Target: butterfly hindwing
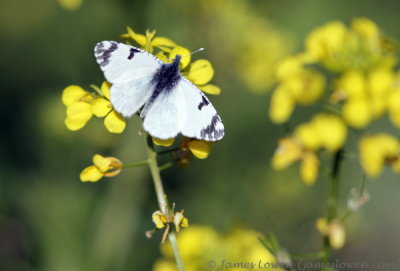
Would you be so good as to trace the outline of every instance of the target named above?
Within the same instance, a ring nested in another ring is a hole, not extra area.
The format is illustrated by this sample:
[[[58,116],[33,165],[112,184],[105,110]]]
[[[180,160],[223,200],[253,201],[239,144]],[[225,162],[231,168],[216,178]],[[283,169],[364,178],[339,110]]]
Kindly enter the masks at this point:
[[[185,78],[182,78],[177,87],[177,90],[181,92],[181,96],[185,104],[182,108],[182,114],[186,117],[181,129],[182,134],[188,137],[209,141],[216,141],[222,139],[224,135],[224,127],[220,117],[211,103],[202,91],[199,89],[192,83]]]

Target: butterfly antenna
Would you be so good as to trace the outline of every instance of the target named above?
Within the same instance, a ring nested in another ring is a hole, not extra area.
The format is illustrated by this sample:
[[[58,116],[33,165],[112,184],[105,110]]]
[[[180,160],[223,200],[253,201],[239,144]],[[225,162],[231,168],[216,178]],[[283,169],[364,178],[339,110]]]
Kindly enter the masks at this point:
[[[181,58],[184,58],[188,56],[192,56],[191,55],[204,50],[204,48],[200,48],[196,50],[187,55],[186,55]]]

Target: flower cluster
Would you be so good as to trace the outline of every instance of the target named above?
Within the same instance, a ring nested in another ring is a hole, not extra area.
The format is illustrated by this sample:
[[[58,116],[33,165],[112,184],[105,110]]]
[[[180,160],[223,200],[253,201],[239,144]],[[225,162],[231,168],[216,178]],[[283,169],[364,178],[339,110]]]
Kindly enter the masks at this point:
[[[272,270],[284,270],[277,268],[278,264],[274,256],[268,251],[267,251],[259,240],[260,234],[254,231],[242,229],[237,229],[233,231],[228,235],[224,235],[220,234],[213,229],[205,226],[192,225],[191,227],[182,232],[178,236],[178,242],[181,249],[181,255],[185,266],[185,270],[191,271],[206,270],[210,268],[215,269],[219,268],[229,270],[235,269],[235,267],[230,265],[229,261],[234,260],[235,262],[252,263],[256,263],[254,269],[261,268]],[[172,258],[173,254],[171,248],[167,243],[162,246],[162,253],[164,257],[156,261],[152,271],[174,271],[178,270]],[[211,260],[215,259],[215,265],[206,266]],[[225,264],[221,261],[225,259]]]
[[[366,174],[372,177],[377,177],[385,164],[390,164],[395,171],[399,172],[400,157],[399,140],[389,134],[367,135],[365,131],[373,121],[381,119],[386,113],[395,127],[400,128],[400,72],[396,68],[398,64],[392,44],[381,32],[375,23],[365,18],[357,18],[352,21],[350,27],[338,21],[331,22],[311,32],[305,40],[305,50],[297,55],[285,59],[278,67],[276,75],[278,84],[271,96],[269,111],[270,119],[276,123],[287,123],[297,106],[306,106],[314,105],[319,108],[322,113],[318,113],[309,123],[302,124],[295,129],[293,134],[281,141],[273,159],[272,164],[275,169],[282,169],[296,161],[301,161],[300,171],[302,179],[308,184],[312,184],[317,178],[318,160],[317,151],[322,149],[331,152],[335,152],[343,148],[348,139],[348,129],[364,132],[360,134],[359,144],[360,162]]]
[[[65,88],[62,94],[62,101],[67,108],[66,113],[65,125],[69,130],[74,131],[78,130],[84,127],[94,114],[97,117],[104,117],[104,124],[107,130],[111,133],[122,133],[126,127],[126,123],[122,116],[113,109],[110,100],[110,84],[107,82],[103,82],[100,89],[96,86],[92,86],[95,92],[89,92],[80,87],[81,86],[72,85]]]

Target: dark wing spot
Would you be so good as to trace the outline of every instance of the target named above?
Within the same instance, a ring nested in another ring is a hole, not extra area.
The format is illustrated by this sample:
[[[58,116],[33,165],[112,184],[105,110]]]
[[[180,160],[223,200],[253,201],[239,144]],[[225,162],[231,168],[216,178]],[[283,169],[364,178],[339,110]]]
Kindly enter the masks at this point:
[[[97,45],[95,49],[95,53],[96,55],[97,61],[101,67],[103,67],[109,64],[110,56],[111,58],[111,53],[117,50],[118,48],[118,43],[116,42],[111,41],[111,46],[107,49],[104,48],[104,43],[102,42]]]
[[[209,100],[203,95],[202,96],[202,100],[200,104],[198,106],[198,110],[199,110],[201,111],[203,106],[207,106],[209,104]]]
[[[131,60],[134,56],[135,53],[139,53],[140,51],[132,47],[131,49],[130,47],[130,53],[128,57],[129,60]]]
[[[218,114],[215,114],[212,118],[211,122],[207,127],[202,129],[200,133],[200,136],[204,139],[212,140],[216,140],[222,138],[224,135],[224,129],[218,129],[217,131],[216,127],[217,123],[221,122],[221,119]]]

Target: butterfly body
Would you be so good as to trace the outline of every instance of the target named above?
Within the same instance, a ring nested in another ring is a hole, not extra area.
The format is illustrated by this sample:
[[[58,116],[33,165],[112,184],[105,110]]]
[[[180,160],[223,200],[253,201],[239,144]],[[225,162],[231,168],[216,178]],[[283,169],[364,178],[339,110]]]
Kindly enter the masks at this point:
[[[150,135],[162,139],[174,138],[180,133],[188,137],[211,141],[221,140],[224,135],[224,128],[221,119],[207,97],[192,83],[181,75],[179,67],[181,56],[177,55],[172,63],[164,63],[156,57],[141,49],[112,41],[102,41],[96,45],[95,50],[96,59],[106,78],[112,85],[110,91],[111,103],[115,110],[125,117],[130,117],[141,109],[140,116],[143,120],[143,127]]]

